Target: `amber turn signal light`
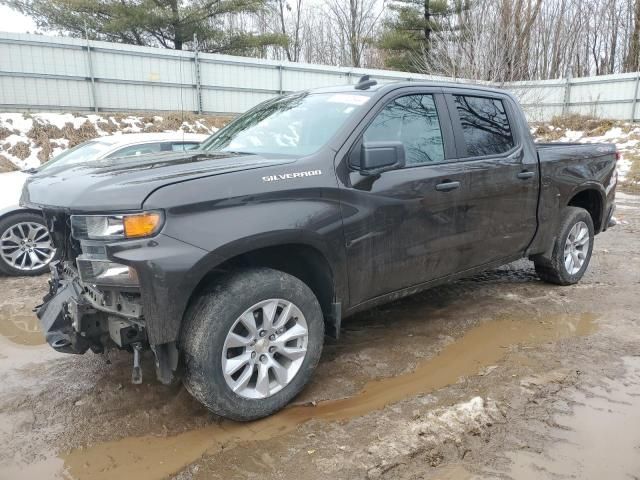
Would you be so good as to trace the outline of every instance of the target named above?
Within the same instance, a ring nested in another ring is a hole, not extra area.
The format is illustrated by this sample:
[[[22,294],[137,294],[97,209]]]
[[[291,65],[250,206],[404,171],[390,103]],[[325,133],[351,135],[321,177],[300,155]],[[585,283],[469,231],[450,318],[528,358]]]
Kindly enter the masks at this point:
[[[136,238],[149,236],[155,233],[161,224],[161,213],[153,212],[134,215],[127,215],[123,217],[125,238]]]

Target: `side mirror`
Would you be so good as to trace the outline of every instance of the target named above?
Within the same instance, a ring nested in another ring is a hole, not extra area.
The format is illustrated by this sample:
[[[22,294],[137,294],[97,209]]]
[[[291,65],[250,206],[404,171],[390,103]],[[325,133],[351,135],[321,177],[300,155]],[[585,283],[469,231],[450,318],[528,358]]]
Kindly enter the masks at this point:
[[[405,151],[404,144],[399,141],[384,141],[380,142],[371,142],[363,143],[361,148],[360,163],[360,172],[364,175],[377,175],[386,171],[404,167],[405,165]]]

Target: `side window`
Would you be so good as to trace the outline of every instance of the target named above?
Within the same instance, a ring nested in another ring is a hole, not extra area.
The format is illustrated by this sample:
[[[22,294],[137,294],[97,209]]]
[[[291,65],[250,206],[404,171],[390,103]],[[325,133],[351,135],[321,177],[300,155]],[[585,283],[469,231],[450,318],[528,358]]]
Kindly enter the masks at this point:
[[[493,155],[503,153],[514,147],[514,141],[503,101],[496,99],[470,96],[454,95],[454,100],[460,119],[468,156],[478,156]]]
[[[159,153],[161,150],[161,143],[150,143],[146,144],[136,145],[125,147],[116,151],[108,156],[108,158],[114,158],[141,155],[152,153]]]
[[[404,96],[393,100],[379,113],[363,134],[363,142],[380,141],[402,141],[405,147],[406,159],[406,165],[417,165],[438,162],[442,162],[444,158],[444,151],[443,140],[436,108],[432,95],[421,94]]]

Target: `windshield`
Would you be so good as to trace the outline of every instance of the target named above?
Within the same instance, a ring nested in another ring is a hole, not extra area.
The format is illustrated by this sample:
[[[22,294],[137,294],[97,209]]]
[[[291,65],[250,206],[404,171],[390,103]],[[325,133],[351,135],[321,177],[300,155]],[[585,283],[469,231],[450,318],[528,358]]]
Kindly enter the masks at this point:
[[[257,154],[262,153],[300,155],[307,155],[315,152],[328,141],[354,111],[369,100],[370,93],[351,92],[312,94],[305,92],[274,99],[261,104],[240,117],[206,141],[201,146],[202,150],[217,151],[232,151]]]
[[[98,140],[91,140],[78,145],[62,153],[38,168],[39,173],[53,166],[59,167],[72,165],[88,161],[94,160],[100,157],[107,151],[112,148],[111,144]]]

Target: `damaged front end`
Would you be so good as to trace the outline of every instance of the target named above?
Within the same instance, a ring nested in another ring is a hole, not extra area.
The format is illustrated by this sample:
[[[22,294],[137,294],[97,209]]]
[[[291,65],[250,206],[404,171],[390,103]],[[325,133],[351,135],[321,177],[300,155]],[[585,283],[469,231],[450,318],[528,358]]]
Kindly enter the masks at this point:
[[[63,212],[45,210],[44,215],[56,246],[61,249],[61,259],[51,264],[51,277],[49,281],[49,290],[42,304],[35,309],[47,341],[52,348],[63,353],[83,354],[89,349],[95,353],[105,353],[114,348],[127,350],[133,353],[132,382],[142,383],[141,355],[144,350],[152,349],[156,358],[156,368],[159,380],[169,384],[177,367],[177,351],[174,345],[157,347],[149,343],[138,276],[135,267],[115,262],[108,256],[108,246],[120,240],[126,240],[125,232],[118,222],[123,223],[123,215],[98,216],[94,215],[83,215],[71,216]]]

